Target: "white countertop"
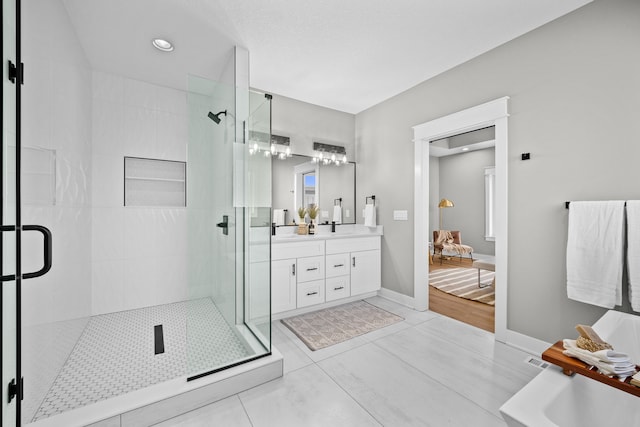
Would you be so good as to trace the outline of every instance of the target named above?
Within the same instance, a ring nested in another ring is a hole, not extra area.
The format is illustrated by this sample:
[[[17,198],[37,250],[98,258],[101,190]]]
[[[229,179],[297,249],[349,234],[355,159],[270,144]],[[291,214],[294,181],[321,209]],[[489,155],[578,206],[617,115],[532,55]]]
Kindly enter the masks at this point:
[[[383,226],[378,226],[375,228],[366,227],[360,224],[342,224],[336,226],[336,232],[331,233],[331,225],[318,225],[316,228],[316,234],[312,235],[300,235],[296,234],[298,227],[294,226],[276,227],[276,236],[271,236],[271,243],[289,242],[316,240],[342,239],[349,238],[383,236]]]

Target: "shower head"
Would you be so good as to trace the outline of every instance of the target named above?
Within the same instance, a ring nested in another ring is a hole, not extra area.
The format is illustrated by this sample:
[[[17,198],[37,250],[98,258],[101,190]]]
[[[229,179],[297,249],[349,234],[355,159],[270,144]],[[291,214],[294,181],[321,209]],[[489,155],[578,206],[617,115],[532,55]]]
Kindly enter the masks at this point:
[[[221,120],[220,117],[222,115],[227,115],[227,110],[223,110],[225,111],[221,111],[216,114],[214,114],[210,111],[207,116],[217,124],[219,124]]]

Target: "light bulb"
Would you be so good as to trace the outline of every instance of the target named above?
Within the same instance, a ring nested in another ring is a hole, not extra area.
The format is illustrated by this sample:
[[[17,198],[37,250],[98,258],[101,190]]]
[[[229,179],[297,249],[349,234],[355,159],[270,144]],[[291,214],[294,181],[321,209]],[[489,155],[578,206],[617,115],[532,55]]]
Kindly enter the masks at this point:
[[[346,164],[347,162],[347,158],[346,153],[343,157],[342,162]]]
[[[291,151],[290,147],[287,147],[285,151],[286,156],[289,157],[291,156]]]

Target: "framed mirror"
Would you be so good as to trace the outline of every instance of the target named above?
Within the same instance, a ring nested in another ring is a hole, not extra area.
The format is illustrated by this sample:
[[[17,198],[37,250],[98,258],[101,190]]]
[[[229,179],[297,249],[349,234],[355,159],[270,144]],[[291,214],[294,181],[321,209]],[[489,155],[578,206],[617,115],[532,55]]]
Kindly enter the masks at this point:
[[[294,155],[283,159],[272,157],[272,205],[274,212],[274,218],[278,217],[277,211],[284,211],[284,218],[276,222],[277,226],[298,224],[299,220],[297,213],[297,209],[302,206],[307,207],[312,204],[317,204],[320,210],[317,220],[318,224],[332,223],[339,209],[342,219],[341,224],[355,224],[355,162],[349,162],[341,165],[316,163],[311,157],[299,155]]]

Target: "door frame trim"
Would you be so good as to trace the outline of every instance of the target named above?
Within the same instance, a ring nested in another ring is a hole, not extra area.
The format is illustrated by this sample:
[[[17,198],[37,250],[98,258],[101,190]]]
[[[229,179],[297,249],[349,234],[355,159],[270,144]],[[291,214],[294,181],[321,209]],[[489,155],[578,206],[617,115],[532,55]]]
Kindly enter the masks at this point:
[[[414,126],[414,160],[415,166],[414,191],[414,308],[423,311],[429,308],[429,271],[428,264],[429,248],[427,244],[430,240],[429,231],[429,147],[430,141],[489,126],[495,126],[496,205],[495,220],[495,232],[496,282],[495,339],[506,343],[508,333],[507,329],[508,253],[507,247],[508,241],[508,200],[507,172],[508,160],[508,97],[503,97]]]

